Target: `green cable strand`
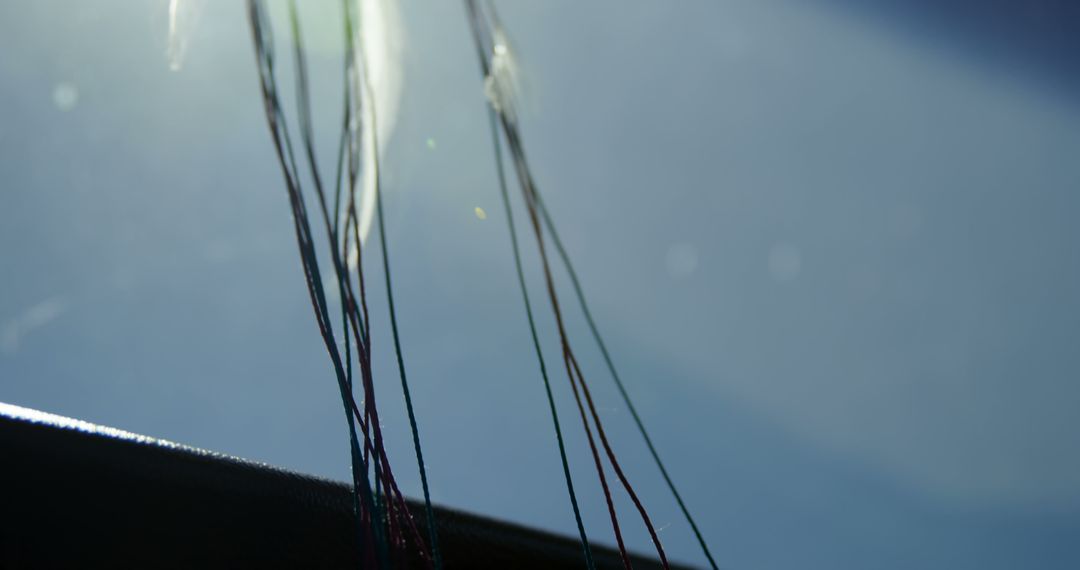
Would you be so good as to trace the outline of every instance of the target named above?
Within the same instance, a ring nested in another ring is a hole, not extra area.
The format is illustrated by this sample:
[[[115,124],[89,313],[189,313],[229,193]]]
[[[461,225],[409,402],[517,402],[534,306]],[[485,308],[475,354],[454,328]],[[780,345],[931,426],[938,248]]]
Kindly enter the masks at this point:
[[[393,294],[384,211],[381,194],[377,140],[373,135],[373,159],[376,212],[379,230],[379,235],[390,321],[396,359],[413,440],[422,487],[433,562],[436,570],[442,570],[442,561],[434,512],[431,502],[425,463],[423,458],[421,442],[405,368]],[[372,132],[377,134],[373,104],[374,102],[365,66],[363,73],[363,82],[371,100],[372,109],[371,126]]]
[[[711,553],[703,536],[668,472],[661,458],[616,369],[611,356],[591,313],[578,277],[546,207],[538,191],[535,195],[544,225],[548,230],[560,258],[570,278],[574,292],[591,333],[599,348],[607,368],[615,382],[617,388],[665,481],[694,533],[699,544],[714,570],[718,570],[718,566]]]
[[[589,541],[586,534],[572,480],[559,418],[536,327],[532,308],[525,279],[512,209],[507,188],[505,170],[495,111],[489,104],[488,109],[489,120],[501,195],[510,234],[516,273],[525,308],[531,336],[539,365],[554,426],[567,489],[581,540],[587,567],[591,570],[596,568]]]

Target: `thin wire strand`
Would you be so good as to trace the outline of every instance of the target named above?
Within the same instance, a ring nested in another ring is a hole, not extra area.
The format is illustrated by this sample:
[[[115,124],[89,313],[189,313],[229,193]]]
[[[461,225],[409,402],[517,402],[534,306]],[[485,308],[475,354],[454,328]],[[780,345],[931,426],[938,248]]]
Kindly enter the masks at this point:
[[[718,566],[700,530],[676,487],[653,442],[616,369],[612,358],[589,308],[581,283],[544,202],[538,194],[536,200],[542,219],[571,282],[576,297],[592,336],[598,346],[606,366],[612,377],[620,394],[666,483],[695,535],[698,542],[713,569],[718,570]]]
[[[379,178],[378,145],[373,135],[373,145],[375,176],[375,206],[379,224],[379,243],[382,250],[382,273],[387,286],[387,305],[390,310],[390,328],[394,342],[394,354],[397,358],[397,370],[402,382],[402,392],[405,396],[405,408],[408,412],[409,427],[413,433],[413,446],[416,451],[416,462],[420,472],[420,485],[423,489],[423,507],[428,519],[428,532],[435,569],[443,569],[443,558],[438,543],[438,531],[435,527],[435,512],[431,505],[431,492],[428,486],[428,470],[423,461],[423,451],[420,445],[420,430],[416,420],[416,413],[413,408],[413,397],[408,388],[408,380],[405,373],[405,359],[402,353],[401,337],[397,328],[397,316],[394,304],[394,296],[390,273],[390,254],[387,242],[386,217],[382,212],[382,194]],[[364,74],[364,83],[370,94],[370,87],[367,81],[367,72],[365,67]],[[375,98],[371,97],[368,105],[374,105]],[[374,107],[371,120],[375,121]],[[375,124],[370,127],[375,134]]]
[[[565,449],[565,444],[548,374],[544,360],[523,270],[513,214],[507,189],[505,170],[495,113],[490,107],[488,111],[500,189],[506,215],[519,286],[523,299],[531,336],[539,365],[554,426],[567,489],[571,502],[575,519],[582,542],[587,567],[591,570],[595,570],[595,563],[583,523],[577,498],[574,488]]]
[[[567,339],[562,322],[561,313],[551,277],[539,222],[536,215],[538,210],[542,212],[543,226],[549,229],[561,259],[572,279],[576,295],[586,317],[594,338],[600,346],[603,357],[649,448],[685,516],[690,523],[711,565],[715,568],[716,564],[686,506],[676,489],[630,399],[621,380],[616,373],[610,354],[603,343],[591,314],[588,310],[579,280],[570,263],[565,248],[555,232],[551,217],[543,203],[529,172],[512,110],[500,109],[500,119],[514,158],[519,180],[522,184],[541,255],[550,299],[556,316],[563,345],[564,359],[590,444],[595,452],[595,448],[577,389],[580,385],[588,403],[589,410],[610,462],[638,510],[651,536],[663,563],[667,567],[666,557],[655,530],[644,508],[621,468],[607,439],[586,382]],[[468,0],[467,6],[473,18],[474,32],[478,45],[478,53],[487,78],[489,73],[485,51],[481,46],[480,34],[476,31],[480,18],[474,0]],[[500,26],[493,4],[488,1],[489,10],[495,29]],[[617,539],[621,540],[613,509],[610,508]],[[610,505],[602,470],[598,464],[598,473]]]
[[[298,12],[294,0],[289,5],[296,69],[296,89],[300,131],[324,224],[331,246],[331,257],[341,299],[342,320],[346,346],[344,368],[330,320],[328,308],[293,146],[278,95],[275,72],[272,30],[262,0],[249,0],[248,7],[268,124],[286,183],[305,279],[320,332],[334,366],[348,421],[353,462],[354,506],[357,516],[360,553],[367,566],[389,568],[406,559],[404,530],[411,530],[420,549],[420,556],[430,567],[431,557],[414,523],[406,502],[395,482],[385,454],[372,383],[369,325],[361,264],[357,268],[363,317],[359,311],[344,262],[349,230],[356,230],[355,189],[358,167],[359,146],[351,129],[352,105],[360,100],[352,97],[351,86],[355,71],[354,51],[348,50],[345,60],[345,104],[336,174],[332,222],[315,154],[306,61]],[[352,223],[347,219],[341,256],[338,251],[343,156],[347,148],[349,159],[349,213]],[[365,411],[361,413],[352,394],[352,377],[350,331],[355,338],[365,395]],[[346,0],[343,3],[347,44],[352,47],[352,17]],[[363,453],[359,449],[356,424],[364,434]],[[374,495],[368,477],[368,467],[374,469]],[[358,230],[355,234],[358,257],[360,250]]]
[[[374,97],[367,71],[367,64],[365,60],[361,74],[363,87],[368,97],[372,137],[372,153],[375,158],[372,162],[374,182],[376,213],[378,219],[379,235],[392,336],[403,395],[405,400],[424,497],[430,544],[435,568],[441,570],[442,562],[434,513],[430,498],[430,493],[425,463],[423,457],[419,431],[407,378],[400,338],[393,292],[385,217],[381,189],[377,135],[377,116]]]
[[[347,401],[352,399],[348,393],[340,356],[333,338],[325,308],[325,297],[311,240],[311,236],[297,176],[297,169],[287,128],[282,120],[281,105],[277,94],[274,64],[274,52],[272,32],[261,0],[248,0],[248,10],[265,110],[275,149],[284,178],[292,212],[297,241],[309,295],[324,344],[333,363],[345,409],[350,436],[350,447],[353,471],[354,493],[361,496],[361,504],[366,507],[370,506],[372,500],[367,482],[366,470],[360,464],[360,452],[353,417]],[[363,554],[367,539],[375,540],[371,528],[361,529],[359,545]]]
[[[488,113],[493,150],[501,195],[509,230],[517,278],[524,303],[531,336],[539,365],[553,422],[566,485],[582,544],[583,552],[588,570],[592,570],[596,568],[589,541],[583,523],[566,453],[564,440],[560,422],[552,391],[551,385],[541,347],[525,279],[512,208],[509,197],[497,119],[497,114],[493,104],[488,101]],[[475,1],[466,0],[465,4],[469,18],[482,76],[487,78],[489,69],[484,31]]]

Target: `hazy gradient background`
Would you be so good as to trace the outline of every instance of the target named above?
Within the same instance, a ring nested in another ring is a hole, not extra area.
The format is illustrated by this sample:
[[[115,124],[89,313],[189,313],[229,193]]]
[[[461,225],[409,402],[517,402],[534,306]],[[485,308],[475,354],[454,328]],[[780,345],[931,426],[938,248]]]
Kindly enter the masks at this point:
[[[1035,16],[1004,3],[941,2],[738,0],[718,2],[500,2],[524,69],[524,137],[538,178],[633,396],[722,566],[736,568],[1080,568],[1080,306],[1076,216],[1080,211],[1080,100],[1076,9],[1049,1],[1028,3]],[[0,2],[0,400],[335,478],[348,477],[347,439],[332,373],[314,325],[293,238],[285,192],[263,117],[242,2],[194,1],[183,67],[171,72],[166,55],[166,1],[56,2]],[[516,283],[492,165],[481,82],[459,2],[405,1],[405,76],[398,125],[385,153],[386,203],[404,346],[435,502],[572,534],[573,522]],[[704,561],[631,423],[576,312],[570,330],[622,459],[676,560]],[[389,342],[383,291],[371,278],[380,403],[397,477],[414,497],[420,490]],[[340,100],[335,13],[306,4],[322,141],[329,157]],[[614,541],[564,376],[553,375],[590,537]],[[648,552],[648,538],[623,500],[624,526],[635,549]],[[542,310],[545,349],[555,356],[553,322]]]

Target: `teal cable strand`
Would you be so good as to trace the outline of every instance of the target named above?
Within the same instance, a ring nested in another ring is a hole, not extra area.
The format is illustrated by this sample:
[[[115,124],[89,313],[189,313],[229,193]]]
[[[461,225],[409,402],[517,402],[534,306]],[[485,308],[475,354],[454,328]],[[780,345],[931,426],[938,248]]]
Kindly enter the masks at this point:
[[[378,221],[380,242],[391,327],[398,369],[407,410],[424,495],[425,507],[434,566],[438,570],[442,570],[442,562],[434,513],[431,502],[429,488],[418,428],[407,380],[400,341],[392,290],[391,275],[383,209],[377,162],[377,153],[376,151],[375,172],[375,198]]]
[[[553,421],[561,460],[567,487],[579,533],[581,538],[587,566],[590,570],[595,570],[596,567],[583,523],[568,463],[563,436],[540,343],[522,266],[520,250],[516,234],[516,229],[506,183],[505,171],[495,112],[489,105],[488,112],[501,195],[507,219],[518,281],[523,298],[532,340],[538,360]]]
[[[488,111],[494,155],[502,200],[507,218],[519,287],[522,294],[533,344],[536,352],[555,429],[557,441],[565,479],[581,541],[588,570],[595,570],[595,563],[584,527],[566,455],[563,436],[537,331],[523,271],[520,252],[513,215],[508,193],[496,112],[493,106],[489,101]],[[465,0],[466,11],[469,17],[478,59],[483,77],[489,77],[489,67],[481,35],[480,16],[475,0]]]
[[[570,278],[575,294],[592,335],[600,350],[606,365],[631,415],[666,483],[691,527],[704,553],[714,570],[718,570],[718,566],[713,557],[699,529],[661,459],[615,367],[609,352],[590,311],[580,282],[542,198],[537,193],[536,198],[544,223],[548,230],[562,262]]]
[[[334,366],[346,413],[350,437],[350,446],[355,487],[359,487],[362,500],[371,509],[370,489],[365,469],[361,469],[360,452],[353,417],[347,401],[346,381],[339,354],[334,343],[316,256],[310,240],[310,231],[298,178],[298,172],[287,127],[284,122],[280,102],[277,95],[274,67],[273,43],[271,30],[261,0],[249,0],[248,8],[265,101],[268,105],[267,113],[279,160],[288,188],[293,207],[294,223],[309,290],[318,321],[323,334],[323,339]],[[362,482],[357,485],[356,476],[359,471]]]

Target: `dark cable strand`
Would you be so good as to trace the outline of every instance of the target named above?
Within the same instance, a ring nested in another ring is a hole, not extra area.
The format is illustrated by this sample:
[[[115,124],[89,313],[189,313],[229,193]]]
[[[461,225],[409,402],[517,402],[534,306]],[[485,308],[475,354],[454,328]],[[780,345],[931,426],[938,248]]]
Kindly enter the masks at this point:
[[[701,532],[675,485],[654,444],[616,369],[612,358],[589,308],[582,286],[561,239],[556,229],[542,197],[537,192],[536,203],[542,219],[571,282],[574,292],[591,334],[599,349],[606,366],[613,379],[620,394],[666,483],[695,535],[698,542],[713,569],[718,570],[718,565],[713,557]]]
[[[386,225],[381,193],[381,178],[379,170],[379,161],[377,121],[377,113],[374,96],[367,71],[367,59],[362,62],[360,81],[363,91],[367,96],[370,113],[370,129],[373,134],[371,151],[373,158],[372,162],[375,198],[376,214],[378,219],[379,235],[392,336],[403,395],[405,400],[424,497],[432,560],[436,569],[442,570],[442,563],[434,512],[430,498],[430,491],[419,432],[406,373],[393,293]]]
[[[563,347],[564,359],[586,431],[592,447],[594,444],[575,384],[575,378],[585,394],[593,420],[596,426],[607,455],[622,483],[638,510],[648,530],[664,566],[668,566],[666,557],[655,530],[644,508],[622,470],[608,442],[583,375],[578,367],[567,337],[545,250],[541,227],[536,211],[536,199],[538,195],[535,184],[531,177],[518,132],[516,122],[506,109],[501,109],[500,119],[514,158],[519,181],[526,200],[541,256],[550,299],[556,318]],[[613,527],[619,540],[618,525],[613,508],[610,508],[610,497],[607,493],[606,485],[603,485],[613,520]],[[475,23],[477,11],[473,3],[471,12]],[[598,463],[598,474],[603,484],[604,476]]]
[[[595,570],[595,563],[583,523],[570,471],[561,427],[553,396],[551,385],[542,352],[533,312],[525,280],[521,259],[520,248],[517,238],[515,224],[508,194],[501,147],[494,109],[488,108],[489,120],[491,124],[492,138],[496,160],[500,189],[507,220],[520,290],[523,298],[531,336],[539,365],[554,426],[567,489],[571,502],[575,519],[582,542],[587,567],[591,570]]]
[[[582,519],[569,467],[561,426],[540,344],[524,274],[511,204],[509,198],[495,109],[489,100],[488,112],[492,143],[501,196],[509,230],[517,278],[524,303],[531,336],[537,357],[554,426],[565,479],[582,545],[587,567],[591,570],[595,570],[595,563]],[[474,0],[466,0],[465,4],[483,78],[488,76],[490,67],[487,60],[487,52],[484,33],[485,28],[481,24],[481,18]]]

